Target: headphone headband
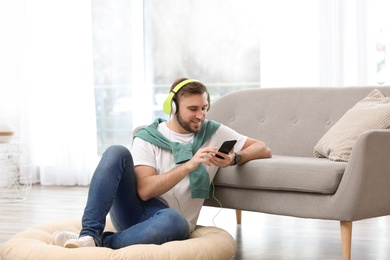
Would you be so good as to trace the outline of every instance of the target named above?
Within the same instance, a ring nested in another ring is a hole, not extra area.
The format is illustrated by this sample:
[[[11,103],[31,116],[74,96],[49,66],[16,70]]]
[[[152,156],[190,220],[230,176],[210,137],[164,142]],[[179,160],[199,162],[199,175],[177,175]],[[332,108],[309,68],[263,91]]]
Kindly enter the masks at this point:
[[[184,86],[190,83],[195,82],[199,82],[198,80],[192,79],[189,79],[181,81],[178,85],[177,84],[171,92],[173,92],[175,94]]]
[[[183,87],[187,84],[194,82],[199,82],[198,80],[192,79],[187,79],[182,81],[174,87],[172,91],[168,94],[168,96],[164,102],[163,107],[164,114],[165,113],[169,115],[172,111],[172,100],[175,94]]]

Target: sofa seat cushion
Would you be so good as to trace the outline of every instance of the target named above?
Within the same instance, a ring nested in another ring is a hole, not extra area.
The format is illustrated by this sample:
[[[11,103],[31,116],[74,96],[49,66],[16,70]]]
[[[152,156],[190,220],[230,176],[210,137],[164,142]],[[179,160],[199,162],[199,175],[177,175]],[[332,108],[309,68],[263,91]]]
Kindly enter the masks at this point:
[[[224,186],[249,189],[278,190],[326,194],[334,194],[338,187],[347,164],[346,162],[337,162],[322,158],[308,157],[300,157],[282,156],[274,155],[273,158],[256,160],[250,161],[243,165],[224,168],[220,168],[214,180],[214,186]]]

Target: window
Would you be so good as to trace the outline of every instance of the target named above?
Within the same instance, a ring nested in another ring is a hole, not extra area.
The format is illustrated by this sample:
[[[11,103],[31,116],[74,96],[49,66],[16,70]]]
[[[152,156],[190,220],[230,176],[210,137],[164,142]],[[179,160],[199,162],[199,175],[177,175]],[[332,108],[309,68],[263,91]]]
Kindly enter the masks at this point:
[[[100,155],[109,145],[116,144],[129,144],[131,140],[131,131],[133,127],[131,119],[133,111],[132,102],[132,89],[131,84],[132,80],[131,67],[131,48],[132,44],[131,31],[131,22],[130,18],[131,8],[128,1],[105,1],[97,0],[92,2],[93,31],[94,69],[95,98],[97,129],[98,151]]]
[[[134,17],[140,14],[133,11],[137,8],[136,1],[114,1],[93,1],[94,74],[98,135],[98,146],[100,155],[109,145],[116,144],[131,145],[131,132],[140,120],[136,120],[135,116],[141,113],[145,122],[150,122],[157,117],[166,117],[162,110],[162,106],[170,86],[176,78],[186,77],[199,79],[208,86],[212,101],[221,96],[236,89],[260,86],[260,44],[258,15],[253,7],[257,5],[257,1],[240,0],[230,1],[220,0],[214,1],[168,0],[170,1],[145,0],[140,9],[141,13],[140,18]],[[144,74],[144,82],[140,85],[134,83],[138,74]],[[143,48],[134,51],[134,46],[143,41]],[[141,58],[136,63],[135,56],[142,52]],[[141,36],[137,33],[137,29],[142,31]]]

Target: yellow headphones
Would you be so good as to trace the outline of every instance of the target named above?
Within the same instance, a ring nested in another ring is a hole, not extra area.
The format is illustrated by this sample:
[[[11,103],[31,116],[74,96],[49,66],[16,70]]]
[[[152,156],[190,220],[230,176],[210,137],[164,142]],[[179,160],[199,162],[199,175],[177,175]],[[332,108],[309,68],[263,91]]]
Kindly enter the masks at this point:
[[[169,93],[167,98],[166,99],[163,104],[163,110],[165,114],[175,114],[177,111],[177,105],[175,101],[173,98],[178,91],[183,87],[188,84],[194,82],[200,82],[200,81],[193,79],[188,79],[184,80],[174,87],[174,89]],[[208,97],[208,105],[207,112],[210,108],[210,99],[209,94],[207,91]]]

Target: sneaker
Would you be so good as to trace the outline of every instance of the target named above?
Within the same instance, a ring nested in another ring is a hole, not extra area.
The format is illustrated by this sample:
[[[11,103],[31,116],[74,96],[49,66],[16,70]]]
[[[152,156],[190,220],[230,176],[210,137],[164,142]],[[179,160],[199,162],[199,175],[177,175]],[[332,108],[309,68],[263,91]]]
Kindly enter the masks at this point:
[[[53,234],[53,239],[51,243],[51,244],[64,247],[66,241],[67,241],[70,239],[77,239],[79,236],[79,234],[73,232],[65,231],[58,231]]]
[[[88,247],[96,247],[93,237],[89,236],[84,236],[79,238],[67,240],[64,246],[66,248],[71,248]]]

